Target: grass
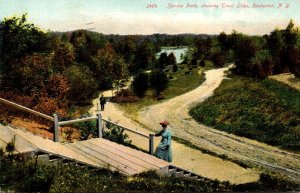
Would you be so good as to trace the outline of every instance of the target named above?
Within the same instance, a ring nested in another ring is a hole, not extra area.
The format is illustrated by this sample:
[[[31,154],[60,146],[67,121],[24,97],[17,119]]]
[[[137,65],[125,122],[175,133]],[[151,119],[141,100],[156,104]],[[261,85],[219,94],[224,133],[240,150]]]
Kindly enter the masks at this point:
[[[143,192],[148,191],[163,192],[167,191],[186,192],[201,192],[224,191],[231,191],[231,185],[227,182],[222,182],[215,180],[210,180],[203,177],[199,180],[184,178],[166,177],[160,176],[154,171],[150,171],[131,176],[124,176],[117,172],[112,172],[105,168],[91,171],[87,168],[81,168],[75,164],[61,165],[54,166],[50,165],[44,165],[36,164],[34,160],[29,162],[25,162],[10,158],[0,156],[0,172],[1,170],[0,184],[1,190],[5,191],[28,192]]]
[[[174,79],[170,80],[169,87],[162,93],[164,98],[163,100],[158,100],[153,97],[153,91],[150,89],[147,91],[145,97],[140,100],[140,101],[133,103],[124,103],[120,104],[121,108],[125,111],[126,115],[133,119],[133,120],[137,120],[138,111],[145,107],[156,104],[175,97],[183,94],[192,90],[196,88],[200,85],[205,81],[205,77],[203,73],[205,71],[213,68],[213,66],[212,62],[208,61],[206,61],[206,66],[205,68],[197,67],[199,68],[194,68],[192,69],[190,74],[186,74],[184,73],[190,70],[185,66],[187,65],[179,65],[178,71],[176,72],[168,72],[169,77],[170,75],[174,77]]]
[[[300,92],[274,80],[258,80],[232,75],[229,80],[224,80],[219,88],[216,89],[215,94],[203,103],[200,104],[191,110],[190,114],[199,122],[217,129],[221,130],[241,136],[253,139],[272,145],[298,152],[300,151],[300,100]]]
[[[131,176],[124,176],[117,172],[113,172],[106,169],[88,170],[90,169],[80,167],[75,164],[62,165],[58,164],[57,166],[36,164],[35,160],[27,162],[22,161],[18,158],[0,156],[0,169],[1,173],[0,180],[0,187],[2,191],[31,192],[214,192],[243,191],[295,191],[300,190],[300,185],[289,181],[281,177],[268,174],[263,174],[258,182],[239,185],[233,185],[227,182],[222,182],[215,180],[211,180],[203,177],[197,180],[186,178],[180,178],[161,176],[157,175],[155,171],[150,171]]]

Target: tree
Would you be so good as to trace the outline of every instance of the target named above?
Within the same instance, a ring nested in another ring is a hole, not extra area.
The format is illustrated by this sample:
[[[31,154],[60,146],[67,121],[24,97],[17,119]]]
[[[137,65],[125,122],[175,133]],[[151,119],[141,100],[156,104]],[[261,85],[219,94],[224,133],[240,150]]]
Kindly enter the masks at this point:
[[[70,100],[79,102],[88,99],[96,92],[97,84],[93,77],[91,72],[88,67],[84,66],[77,66],[73,65],[65,69],[63,73],[64,76],[68,78],[68,81],[70,85],[70,87],[68,99]]]
[[[298,35],[298,28],[296,28],[294,23],[291,19],[288,25],[284,31],[284,41],[287,48],[294,48],[296,46]]]
[[[157,96],[161,95],[159,94],[168,87],[169,79],[166,74],[162,71],[158,70],[155,70],[151,72],[150,77],[150,83],[151,87],[155,90],[155,95]]]
[[[65,103],[67,103],[66,100],[67,99],[70,88],[69,81],[68,83],[68,78],[60,74],[51,74],[49,77],[45,86],[46,91],[48,96],[57,100],[61,105]]]
[[[138,73],[134,78],[132,83],[132,87],[135,94],[136,94],[140,97],[143,97],[145,93],[148,88],[149,84],[149,79],[148,74],[142,71]]]
[[[135,54],[137,47],[136,49],[136,44],[134,42],[133,38],[129,36],[130,37],[126,37],[123,45],[122,46],[122,52],[123,58],[124,58],[126,63],[131,65],[133,64],[135,58]]]
[[[247,67],[250,63],[252,58],[254,57],[256,52],[260,50],[260,45],[255,40],[250,37],[244,36],[240,36],[240,37],[235,39],[234,46],[233,46],[236,56],[235,64],[236,64],[235,72],[240,75],[246,75],[247,73]]]
[[[246,74],[247,72],[247,75],[257,78],[264,78],[272,74],[273,63],[272,62],[272,57],[269,51],[270,50],[261,50],[257,52],[256,52],[254,57],[252,58],[250,63],[247,67]]]
[[[75,54],[77,63],[79,63],[89,65],[92,63],[92,55],[89,49],[88,44],[88,35],[86,30],[79,30],[72,32],[70,40],[70,42],[74,47]]]
[[[11,85],[12,79],[17,78],[10,76],[13,74],[7,74],[12,71],[12,65],[14,65],[25,57],[33,54],[42,52],[45,53],[50,53],[51,49],[50,41],[47,35],[32,24],[27,22],[27,15],[25,14],[20,17],[4,18],[0,23],[1,50],[0,55],[1,60],[0,65],[3,77],[3,85],[8,85],[7,89]]]
[[[288,50],[290,51],[288,52],[290,60],[290,70],[296,77],[300,77],[300,49],[298,48],[293,48]]]
[[[108,88],[112,86],[112,72],[110,67],[113,66],[116,59],[117,55],[111,44],[106,44],[102,49],[98,50],[98,52],[95,59],[94,59],[96,64],[95,71],[94,73],[98,83],[98,88]]]
[[[227,51],[231,48],[230,47],[228,43],[228,37],[225,32],[221,32],[218,37],[218,42],[219,40],[220,46],[222,51]]]
[[[225,58],[221,51],[222,50],[216,50],[212,55],[212,62],[217,66],[222,67],[225,63]]]
[[[52,70],[52,57],[48,55],[36,53],[31,55],[27,55],[19,60],[15,61],[16,62],[11,62],[10,72],[6,72],[10,78],[7,84],[12,90],[22,91],[22,93],[27,95],[42,94],[41,91],[46,89],[45,88],[46,81],[50,75]]]
[[[211,38],[205,38],[207,39],[200,38],[196,40],[195,46],[196,48],[193,58],[198,59],[208,59],[210,58],[212,41]]]
[[[282,31],[278,29],[275,29],[275,30],[271,32],[269,36],[267,37],[268,47],[272,56],[274,65],[273,73],[277,74],[282,72],[284,69],[286,65],[287,64],[282,64],[283,59],[282,57],[284,53],[285,48],[284,47],[284,39]]]
[[[122,82],[125,81],[127,81],[129,75],[128,71],[128,67],[125,61],[122,57],[118,56],[114,62],[112,64],[109,69],[110,69],[111,73],[112,81],[115,86],[113,87],[116,87],[117,91],[118,92]]]
[[[294,73],[297,65],[297,43],[299,39],[299,30],[294,25],[294,23],[291,19],[289,23],[286,28],[287,29],[282,30],[276,29],[270,33],[270,34],[267,38],[268,42],[268,46],[271,52],[273,58],[274,68],[273,73],[277,74],[290,71]]]
[[[54,53],[54,57],[53,61],[55,69],[59,71],[63,71],[66,68],[74,64],[75,62],[75,55],[73,45],[67,42],[60,42],[58,46],[55,48]]]
[[[160,54],[158,61],[158,68],[162,70],[167,65],[168,61],[168,56],[166,52],[164,52]]]
[[[148,40],[145,40],[138,48],[136,53],[135,56],[135,60],[134,62],[136,66],[135,67],[135,71],[137,71],[141,69],[144,70],[152,66],[156,61],[155,52],[155,48],[152,42]]]
[[[4,20],[0,22],[0,33],[2,37],[2,42],[3,46],[1,52],[1,58],[5,63],[9,63],[10,60],[15,59],[22,57],[27,54],[31,54],[34,52],[50,52],[50,42],[46,34],[40,30],[32,24],[27,22],[27,15],[25,14],[20,17],[4,18]]]
[[[170,65],[176,65],[176,58],[173,52],[172,52],[168,55],[167,60],[167,64]]]
[[[288,64],[289,70],[295,74],[297,76],[299,76],[299,44],[297,49],[297,43],[299,39],[299,29],[295,27],[293,20],[290,20],[289,24],[288,25],[284,31],[285,52],[285,58],[284,62]]]

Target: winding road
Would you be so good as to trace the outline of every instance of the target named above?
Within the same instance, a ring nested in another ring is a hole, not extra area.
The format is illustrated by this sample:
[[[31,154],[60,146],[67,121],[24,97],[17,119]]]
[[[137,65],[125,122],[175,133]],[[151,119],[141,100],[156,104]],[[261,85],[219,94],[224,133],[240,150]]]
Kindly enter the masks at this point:
[[[235,160],[240,160],[255,167],[259,167],[283,174],[291,178],[296,181],[300,182],[300,155],[290,152],[245,138],[226,133],[197,123],[188,113],[191,108],[196,104],[203,101],[213,94],[214,90],[219,86],[225,75],[224,72],[228,69],[225,68],[211,70],[206,72],[206,81],[196,89],[162,103],[142,109],[139,113],[138,120],[144,125],[146,125],[150,128],[156,128],[156,123],[163,119],[168,119],[171,123],[171,127],[174,135],[191,143],[197,146],[211,151],[220,155],[224,155]]]
[[[146,133],[160,129],[158,124],[161,120],[166,119],[171,123],[171,129],[174,136],[190,142],[194,145],[213,152],[220,155],[224,155],[232,159],[241,161],[256,168],[266,169],[283,174],[296,181],[300,181],[300,155],[293,153],[252,140],[240,137],[217,130],[200,124],[193,120],[188,113],[193,106],[209,97],[220,84],[225,77],[225,72],[229,67],[210,70],[206,72],[206,81],[194,90],[161,103],[141,109],[138,116],[138,123],[133,121],[124,114],[117,104],[108,102],[105,111],[101,112],[104,118],[110,118],[122,125]],[[253,169],[245,169],[232,162],[223,160],[219,158],[206,154],[204,154],[181,143],[173,141],[174,164],[189,169],[212,179],[217,179],[234,183],[243,183],[255,181],[259,178],[259,172]],[[148,141],[140,138],[135,135],[128,133],[134,144],[144,149],[148,149]],[[90,110],[91,113],[96,114],[98,98],[93,101],[94,106]],[[105,97],[111,95],[111,90],[103,93]],[[157,137],[155,144],[158,144],[159,140]]]

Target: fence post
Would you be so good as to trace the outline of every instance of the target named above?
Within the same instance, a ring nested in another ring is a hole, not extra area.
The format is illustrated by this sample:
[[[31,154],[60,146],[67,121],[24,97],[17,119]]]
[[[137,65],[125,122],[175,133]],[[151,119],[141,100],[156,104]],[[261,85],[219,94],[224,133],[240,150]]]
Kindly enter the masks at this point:
[[[59,142],[59,131],[58,118],[57,114],[53,114],[54,120],[54,142]]]
[[[149,137],[149,151],[150,155],[153,155],[154,151],[153,153],[154,149],[154,134],[150,134]]]
[[[97,105],[97,110],[95,111],[99,112],[100,111],[99,104],[98,102]]]
[[[98,137],[101,138],[103,137],[102,128],[102,118],[101,113],[98,113],[97,116],[98,117],[97,120]]]

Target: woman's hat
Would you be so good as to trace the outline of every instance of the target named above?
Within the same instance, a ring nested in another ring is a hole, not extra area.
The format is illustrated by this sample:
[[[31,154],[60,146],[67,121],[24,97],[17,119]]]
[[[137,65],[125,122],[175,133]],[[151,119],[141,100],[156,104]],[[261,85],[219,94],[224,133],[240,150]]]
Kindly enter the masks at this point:
[[[159,123],[161,125],[165,125],[166,126],[170,124],[167,120],[165,120]]]

